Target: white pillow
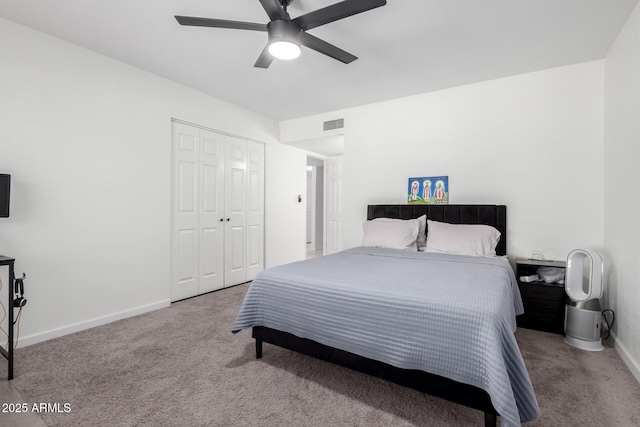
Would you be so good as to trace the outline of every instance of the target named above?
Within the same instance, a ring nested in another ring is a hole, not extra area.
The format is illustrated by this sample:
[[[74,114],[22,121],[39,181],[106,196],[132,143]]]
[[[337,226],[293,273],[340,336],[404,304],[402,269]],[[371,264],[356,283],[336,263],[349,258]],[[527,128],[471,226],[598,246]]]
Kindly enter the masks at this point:
[[[417,218],[419,222],[419,228],[417,237],[416,241],[418,250],[422,250],[426,245],[426,215],[423,215]],[[381,218],[376,218],[372,221],[384,221],[388,222],[401,221],[406,221],[408,220],[396,219],[383,217]]]
[[[387,221],[378,221],[372,220],[363,222],[363,237],[362,246],[369,247],[377,247],[399,249],[413,251],[417,250],[416,240],[419,228],[419,220]]]
[[[442,252],[466,255],[492,257],[496,255],[495,249],[500,238],[501,233],[493,227],[487,225],[473,224],[452,224],[427,220],[428,229],[425,252]]]

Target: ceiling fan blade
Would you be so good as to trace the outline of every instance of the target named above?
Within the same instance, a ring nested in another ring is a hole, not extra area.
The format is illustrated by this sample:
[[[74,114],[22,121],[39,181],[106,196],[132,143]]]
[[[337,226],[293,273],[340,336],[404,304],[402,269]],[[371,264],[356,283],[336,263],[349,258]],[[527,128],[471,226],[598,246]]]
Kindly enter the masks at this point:
[[[290,20],[289,14],[285,11],[278,0],[259,0],[270,19],[271,20]]]
[[[379,7],[386,5],[386,0],[346,0],[298,17],[292,20],[300,26],[302,30],[307,30],[360,13]]]
[[[357,59],[357,57],[333,45],[307,33],[303,31],[301,34],[301,44],[320,53],[324,54],[344,63],[348,64]]]
[[[238,29],[258,31],[267,31],[267,25],[240,21],[233,21],[216,19],[181,16],[175,16],[176,20],[182,25],[189,26],[193,26],[210,27],[221,28]]]
[[[261,68],[265,68],[263,69],[269,68],[274,59],[274,57],[269,53],[268,49],[269,45],[267,44],[254,65],[254,67]]]

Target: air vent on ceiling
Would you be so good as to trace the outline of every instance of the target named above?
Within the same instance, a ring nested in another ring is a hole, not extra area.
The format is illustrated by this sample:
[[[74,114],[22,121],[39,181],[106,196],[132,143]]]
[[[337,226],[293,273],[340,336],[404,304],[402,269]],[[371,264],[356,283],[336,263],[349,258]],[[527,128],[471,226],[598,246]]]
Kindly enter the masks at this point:
[[[344,128],[344,119],[334,119],[336,120],[325,121],[323,124],[323,130],[325,131],[339,129]]]

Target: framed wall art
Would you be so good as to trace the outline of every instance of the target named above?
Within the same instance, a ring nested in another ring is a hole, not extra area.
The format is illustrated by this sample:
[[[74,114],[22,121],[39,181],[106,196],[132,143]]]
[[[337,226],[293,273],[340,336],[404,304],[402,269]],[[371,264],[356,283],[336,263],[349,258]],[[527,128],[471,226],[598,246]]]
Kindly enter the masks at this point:
[[[408,204],[449,204],[449,193],[448,176],[434,176],[430,177],[423,177],[409,178],[408,183],[408,196],[407,198]]]

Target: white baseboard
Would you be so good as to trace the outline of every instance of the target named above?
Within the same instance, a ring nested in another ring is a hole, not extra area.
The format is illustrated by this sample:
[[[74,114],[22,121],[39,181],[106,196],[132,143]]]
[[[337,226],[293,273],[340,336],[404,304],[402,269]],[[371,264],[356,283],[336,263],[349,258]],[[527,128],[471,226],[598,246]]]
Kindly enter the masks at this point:
[[[170,306],[170,299],[165,300],[123,311],[99,317],[83,322],[77,323],[48,331],[22,337],[19,337],[18,348],[24,347],[66,335],[106,324],[116,321]]]
[[[640,362],[634,358],[623,344],[618,338],[615,333],[611,332],[611,336],[614,340],[615,348],[638,382],[640,382]]]

